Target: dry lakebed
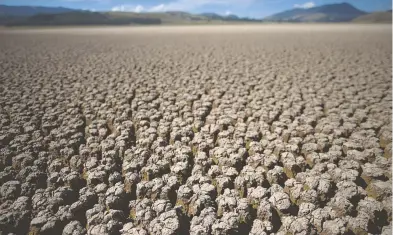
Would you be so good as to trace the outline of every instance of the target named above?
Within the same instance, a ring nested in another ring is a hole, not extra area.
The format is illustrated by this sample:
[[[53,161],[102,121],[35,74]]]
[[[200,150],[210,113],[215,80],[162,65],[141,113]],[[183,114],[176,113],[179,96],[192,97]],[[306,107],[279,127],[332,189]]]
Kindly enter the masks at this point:
[[[392,29],[390,25],[332,24],[263,24],[249,25],[133,27],[27,28],[0,29],[0,234],[59,235],[173,235],[177,234],[208,235],[322,234],[326,235],[355,234],[391,234],[392,206]]]

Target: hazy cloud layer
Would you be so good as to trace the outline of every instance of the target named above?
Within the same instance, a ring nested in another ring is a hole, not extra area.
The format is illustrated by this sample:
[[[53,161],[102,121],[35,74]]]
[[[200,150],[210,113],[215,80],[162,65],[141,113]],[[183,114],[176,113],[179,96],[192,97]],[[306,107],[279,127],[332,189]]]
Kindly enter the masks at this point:
[[[300,4],[296,4],[295,3],[294,8],[301,8],[306,9],[311,8],[316,6],[317,5],[313,2],[305,2],[307,3]]]
[[[120,5],[116,6],[111,9],[112,11],[129,12],[137,12],[137,13],[145,11],[145,8],[141,5]]]

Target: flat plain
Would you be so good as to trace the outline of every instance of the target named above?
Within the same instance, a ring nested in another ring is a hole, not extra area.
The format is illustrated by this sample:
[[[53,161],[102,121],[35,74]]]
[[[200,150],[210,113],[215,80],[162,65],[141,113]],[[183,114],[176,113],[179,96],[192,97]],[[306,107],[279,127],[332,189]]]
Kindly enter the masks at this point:
[[[392,234],[392,174],[391,170],[392,148],[392,25],[311,24],[295,25],[266,24],[266,25],[62,28],[0,29],[0,234],[61,234],[66,235],[89,234],[169,235],[180,234],[207,235],[262,234]]]

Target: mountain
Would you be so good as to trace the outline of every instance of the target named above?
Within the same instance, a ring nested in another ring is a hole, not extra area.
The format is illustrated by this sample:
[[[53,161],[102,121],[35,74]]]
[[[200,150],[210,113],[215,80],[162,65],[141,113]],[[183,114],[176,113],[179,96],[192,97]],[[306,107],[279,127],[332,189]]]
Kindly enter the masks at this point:
[[[159,19],[162,24],[197,24],[206,23],[209,21],[206,17],[185,12],[177,11],[172,11],[168,12],[145,12],[141,13],[129,12],[107,12],[101,13],[110,17],[115,18],[121,18],[125,19],[129,18],[138,19]]]
[[[240,21],[244,18],[237,17],[239,16],[233,14],[225,15],[220,15],[216,13],[202,13],[199,15],[206,17],[210,20],[214,20],[229,21]]]
[[[0,5],[0,25],[15,26],[23,25],[27,26],[54,25],[90,25],[94,24],[98,25],[127,24],[196,24],[219,23],[225,21],[243,21],[235,15],[223,16],[214,13],[198,14],[193,14],[186,12],[177,11],[159,12],[145,12],[141,13],[129,12],[92,12],[66,8],[60,7],[23,6],[16,6]]]
[[[79,11],[81,10],[72,9],[61,7],[51,7],[29,6],[16,6],[0,5],[0,25],[4,25],[13,24],[16,22],[20,22],[25,21],[30,17],[32,17],[39,14],[59,14],[70,13]]]
[[[70,12],[75,11],[80,11],[78,10],[60,7],[49,7],[29,6],[16,6],[0,5],[0,16],[23,17],[32,16],[38,14],[54,14]]]
[[[197,24],[218,23],[223,23],[231,21],[232,22],[245,22],[256,21],[256,20],[244,18],[240,18],[235,15],[228,15],[224,16],[214,13],[208,13],[194,14],[186,12],[178,11],[170,11],[166,12],[144,12],[140,13],[130,12],[110,12],[104,13],[113,17],[123,17],[150,18],[156,18],[161,20],[162,24]]]
[[[54,14],[38,14],[26,17],[2,17],[0,15],[0,25],[13,26],[45,26],[68,25],[149,25],[170,24],[174,25],[199,24],[219,24],[229,22],[233,23],[242,22],[252,22],[257,20],[245,18],[240,18],[234,15],[223,16],[213,13],[200,14],[200,15],[180,11],[160,12],[145,12],[141,13],[129,12],[100,12],[78,11],[67,12]]]
[[[224,18],[224,17],[216,13],[201,13],[200,15],[205,17],[211,20],[223,20]]]
[[[262,20],[247,18],[242,18],[235,15],[221,15],[214,13],[191,14],[191,13],[179,11],[159,12],[144,12],[140,13],[130,12],[92,12],[59,7],[41,7],[19,6],[10,6],[0,5],[0,25],[13,26],[34,26],[77,25],[136,25],[181,24],[214,24],[239,23],[262,22]],[[392,18],[391,11],[383,12],[367,13],[360,10],[347,3],[334,4],[324,5],[307,9],[302,9],[298,8],[278,13],[264,19],[263,21],[284,22],[364,22],[370,23],[391,22]]]
[[[390,9],[389,11],[381,12],[375,12],[368,14],[360,16],[352,20],[353,22],[360,23],[392,23],[392,12]]]
[[[191,14],[186,12],[175,11],[169,12],[146,12],[142,13],[128,12],[100,12],[78,11],[72,11],[74,12],[69,12],[54,14],[39,14],[27,17],[17,17],[7,18],[7,20],[2,20],[0,15],[0,24],[8,26],[43,26],[66,25],[149,25],[172,24],[206,24],[212,22],[218,22],[216,21],[211,21],[205,16]]]
[[[244,17],[240,17],[236,15],[232,14],[226,15],[220,15],[216,13],[201,13],[199,15],[207,18],[209,22],[228,22],[237,23],[256,22],[262,22],[262,20],[258,19]]]
[[[228,20],[238,20],[242,18],[240,18],[236,15],[232,14],[228,14],[230,15],[226,15],[225,18]]]
[[[24,17],[16,18],[11,21],[9,21],[4,25],[9,26],[50,26],[83,25],[130,25],[134,24],[143,25],[157,25],[162,23],[159,18],[149,17],[142,18],[129,16],[130,17],[119,17],[104,13],[93,12],[85,11],[72,11],[74,12],[69,12],[54,14],[39,14],[28,17]]]
[[[306,9],[298,8],[289,10],[279,13],[275,14],[264,19],[266,21],[292,22],[348,22],[360,16],[367,14],[367,13],[356,8],[350,4],[346,3],[341,3],[337,4],[332,4],[324,5]]]

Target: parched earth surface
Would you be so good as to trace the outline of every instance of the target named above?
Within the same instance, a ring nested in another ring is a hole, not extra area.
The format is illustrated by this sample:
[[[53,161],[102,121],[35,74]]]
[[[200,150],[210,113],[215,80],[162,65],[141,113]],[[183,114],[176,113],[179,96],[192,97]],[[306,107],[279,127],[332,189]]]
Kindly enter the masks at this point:
[[[203,235],[266,234],[391,234],[392,158],[392,89],[391,26],[335,25],[267,25],[263,26],[241,26],[114,28],[0,30],[0,234],[60,234],[67,235],[90,234],[168,235],[181,234]]]

